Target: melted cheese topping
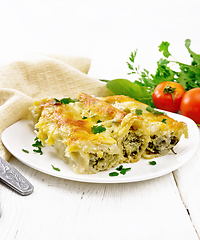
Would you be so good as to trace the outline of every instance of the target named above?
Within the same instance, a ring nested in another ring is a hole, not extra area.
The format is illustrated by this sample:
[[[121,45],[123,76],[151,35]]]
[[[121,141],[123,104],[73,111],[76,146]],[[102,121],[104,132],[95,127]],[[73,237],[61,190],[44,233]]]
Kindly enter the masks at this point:
[[[54,145],[61,159],[70,165],[73,171],[80,173],[94,173],[100,170],[97,166],[94,167],[90,162],[94,162],[93,158],[101,160],[101,168],[105,169],[119,163],[121,151],[117,145],[116,140],[108,135],[105,131],[98,134],[94,134],[90,131],[94,125],[93,118],[82,119],[80,110],[82,105],[79,103],[72,103],[65,105],[66,104],[55,103],[55,99],[45,99],[39,102],[37,100],[30,109],[33,120],[35,115],[35,119],[34,122],[38,122],[35,125],[37,135],[42,141],[43,145],[47,144],[49,146]],[[102,157],[107,153],[106,157],[110,159],[110,163],[102,165]],[[39,120],[38,117],[38,113],[40,113]]]
[[[152,158],[161,156],[167,154],[171,150],[173,150],[173,148],[179,141],[183,133],[187,139],[188,137],[187,125],[183,122],[179,122],[173,119],[166,115],[162,114],[155,114],[146,110],[148,105],[144,104],[126,96],[120,95],[115,95],[117,96],[112,96],[101,98],[104,101],[121,110],[122,111],[136,115],[136,109],[141,109],[143,113],[141,115],[146,123],[148,127],[150,135],[150,141],[146,150],[143,154],[143,158]],[[164,118],[166,122],[161,122]]]
[[[187,127],[185,123],[176,121],[166,115],[160,114],[156,114],[151,113],[146,110],[147,105],[125,96],[113,96],[102,98],[96,98],[81,92],[78,97],[79,102],[74,102],[67,104],[62,104],[54,99],[44,99],[40,101],[35,101],[30,109],[31,117],[35,125],[36,133],[43,145],[47,144],[49,146],[53,145],[57,151],[58,157],[68,164],[75,173],[88,174],[96,173],[102,170],[108,169],[120,163],[127,162],[137,162],[142,156],[145,158],[151,158],[161,156],[168,153],[178,142],[183,132],[187,138]],[[144,113],[139,117],[135,112],[136,109],[141,109]],[[103,130],[94,134],[93,129],[94,126]],[[162,122],[163,118],[166,119],[166,123]]]
[[[84,109],[89,115],[94,115],[100,117],[101,121],[101,125],[105,126],[109,135],[117,141],[118,145],[122,151],[121,162],[135,162],[139,160],[149,141],[149,133],[147,127],[144,122],[144,119],[138,116],[134,116],[133,114],[128,114],[125,112],[120,110],[108,103],[94,97],[88,95],[84,93],[80,93],[78,97],[79,101],[84,105]]]
[[[88,116],[94,116],[92,115],[99,116],[101,120],[102,121],[111,120],[111,119],[116,121],[117,122],[121,122],[123,118],[127,115],[127,113],[116,108],[111,105],[106,103],[107,102],[102,101],[99,99],[88,95],[84,93],[80,93],[78,97],[79,101],[83,103],[84,105],[84,111],[83,113]]]

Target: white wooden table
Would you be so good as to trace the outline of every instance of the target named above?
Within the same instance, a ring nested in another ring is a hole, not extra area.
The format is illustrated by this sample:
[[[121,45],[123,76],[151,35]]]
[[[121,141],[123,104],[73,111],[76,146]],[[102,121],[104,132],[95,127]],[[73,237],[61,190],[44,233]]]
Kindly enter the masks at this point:
[[[34,185],[34,192],[28,196],[21,196],[0,183],[0,240],[47,240],[51,239],[66,240],[122,239],[129,240],[200,240],[200,235],[200,145],[190,161],[177,170],[162,177],[146,181],[121,184],[100,184],[76,182],[62,179],[47,175],[26,166],[13,157],[10,162]],[[170,41],[171,49],[177,59],[188,61],[188,56],[184,46],[185,38],[191,38],[193,50],[200,53],[199,39],[200,5],[199,1],[168,0],[168,2],[143,0],[139,1],[88,1],[45,1],[17,1],[11,0],[0,4],[0,26],[1,30],[0,47],[0,62],[4,62],[25,53],[38,52],[50,52],[55,53],[88,56],[92,58],[92,65],[89,74],[94,77],[112,79],[112,78],[127,77],[128,70],[126,65],[130,52],[138,48],[138,63],[147,69],[155,70],[157,60],[161,57],[157,47],[163,41]]]
[[[174,172],[158,178],[142,182],[119,184],[106,184],[84,183],[61,179],[47,175],[32,169],[26,166],[16,159],[12,158],[10,163],[18,169],[24,176],[28,178],[35,188],[31,195],[23,197],[17,194],[3,185],[0,185],[0,199],[1,203],[0,216],[0,233],[1,239],[73,239],[163,239],[176,239],[180,240],[199,239],[200,229],[200,195],[199,191],[200,179],[200,145],[195,154],[189,162]]]

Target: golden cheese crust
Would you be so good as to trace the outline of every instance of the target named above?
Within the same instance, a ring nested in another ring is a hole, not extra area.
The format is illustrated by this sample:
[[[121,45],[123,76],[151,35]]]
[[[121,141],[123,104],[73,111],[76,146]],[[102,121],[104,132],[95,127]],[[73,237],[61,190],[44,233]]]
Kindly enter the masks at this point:
[[[32,120],[37,123],[35,125],[37,135],[44,145],[46,144],[50,146],[54,145],[60,157],[64,162],[68,163],[74,172],[79,173],[95,173],[101,170],[109,169],[119,163],[121,152],[115,140],[103,132],[98,134],[94,134],[90,131],[94,125],[90,119],[82,119],[79,110],[80,106],[76,106],[76,103],[69,104],[65,105],[66,104],[55,103],[54,99],[44,99],[39,102],[35,102],[30,109]],[[38,112],[40,112],[40,115],[38,119]]]
[[[135,113],[136,115],[135,111],[136,109],[140,109],[143,111],[143,115],[141,116],[145,119],[148,119],[148,121],[153,122],[160,122],[164,119],[162,118],[166,119],[166,125],[171,129],[174,131],[178,131],[182,129],[184,130],[185,137],[189,137],[187,135],[187,127],[185,123],[183,122],[179,122],[173,119],[166,115],[162,114],[155,114],[146,110],[148,106],[149,105],[147,105],[136,100],[132,98],[122,95],[117,95],[113,96],[110,96],[102,98],[102,100],[110,104],[115,107],[120,109],[128,113]]]
[[[78,97],[79,101],[83,104],[84,114],[88,113],[87,116],[91,116],[96,115],[100,117],[102,126],[106,127],[106,130],[112,138],[114,138],[117,142],[122,151],[121,162],[135,162],[139,160],[147,145],[149,141],[149,135],[147,127],[144,122],[142,117],[136,116],[132,115],[134,114],[129,114],[114,107],[110,104],[91,96],[84,93],[80,93]]]
[[[114,119],[114,118],[121,122],[123,118],[127,115],[127,113],[118,109],[107,103],[97,98],[96,98],[84,93],[80,93],[78,97],[78,100],[84,104],[84,112],[88,111],[88,114],[91,115],[99,115],[102,121],[103,120],[107,120]]]
[[[102,98],[101,99],[106,102],[119,109],[122,111],[136,115],[136,109],[142,109],[142,115],[141,115],[148,126],[150,134],[150,140],[148,146],[144,152],[143,155],[144,158],[152,158],[162,156],[166,154],[171,150],[173,151],[174,146],[179,142],[182,135],[184,134],[187,139],[188,135],[187,125],[183,122],[179,122],[171,118],[165,114],[156,114],[147,110],[148,105],[142,103],[132,98],[126,96],[120,95],[116,95],[114,96],[110,96]]]
[[[68,164],[71,169],[76,173],[81,174],[93,174],[103,170],[109,169],[121,163],[137,162],[142,157],[149,159],[167,154],[179,141],[183,133],[187,138],[187,127],[185,123],[177,121],[164,114],[157,114],[147,111],[147,105],[125,96],[112,96],[101,98],[97,98],[84,93],[80,93],[77,98],[79,100],[66,103],[56,99],[44,99],[34,102],[30,109],[30,116],[35,125],[35,131],[39,139],[42,141],[43,145],[54,146],[58,154],[58,157]],[[142,114],[138,116],[135,109],[142,109]]]

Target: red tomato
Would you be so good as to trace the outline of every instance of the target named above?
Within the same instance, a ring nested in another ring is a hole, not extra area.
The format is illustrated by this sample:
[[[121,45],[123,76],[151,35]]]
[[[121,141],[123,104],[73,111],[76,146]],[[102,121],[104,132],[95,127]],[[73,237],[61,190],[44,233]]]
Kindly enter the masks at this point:
[[[174,82],[166,81],[167,82],[163,82],[156,86],[156,87],[154,90],[152,97],[154,103],[156,107],[157,108],[168,111],[173,112],[177,112],[180,110],[180,106],[182,98],[185,93],[185,91],[182,85],[178,83]]]
[[[195,88],[186,92],[182,99],[180,108],[181,114],[190,118],[195,122],[198,124],[200,124],[200,88]]]

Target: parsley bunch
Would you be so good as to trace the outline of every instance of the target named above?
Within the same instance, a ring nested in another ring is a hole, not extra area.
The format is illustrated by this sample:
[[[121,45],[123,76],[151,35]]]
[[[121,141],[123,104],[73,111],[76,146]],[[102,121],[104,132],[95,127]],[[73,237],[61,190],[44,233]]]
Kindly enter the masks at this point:
[[[137,74],[138,78],[133,82],[126,79],[102,80],[101,81],[107,82],[106,87],[112,92],[117,95],[125,95],[135,99],[146,104],[150,105],[151,107],[155,107],[152,99],[152,95],[154,90],[156,86],[162,82],[167,81],[172,81],[180,83],[184,87],[185,91],[195,88],[200,87],[200,54],[197,54],[190,49],[191,41],[190,39],[185,39],[185,46],[191,58],[191,63],[190,65],[177,61],[172,55],[169,50],[170,43],[163,41],[158,48],[159,48],[159,51],[163,53],[164,58],[161,58],[157,63],[157,68],[155,74],[150,74],[148,70],[144,69],[140,71],[140,66],[135,66],[135,59],[137,54],[137,50],[133,52],[132,51],[127,64],[130,71],[127,75],[133,74]],[[171,64],[179,66],[179,71],[174,71],[169,65]]]

